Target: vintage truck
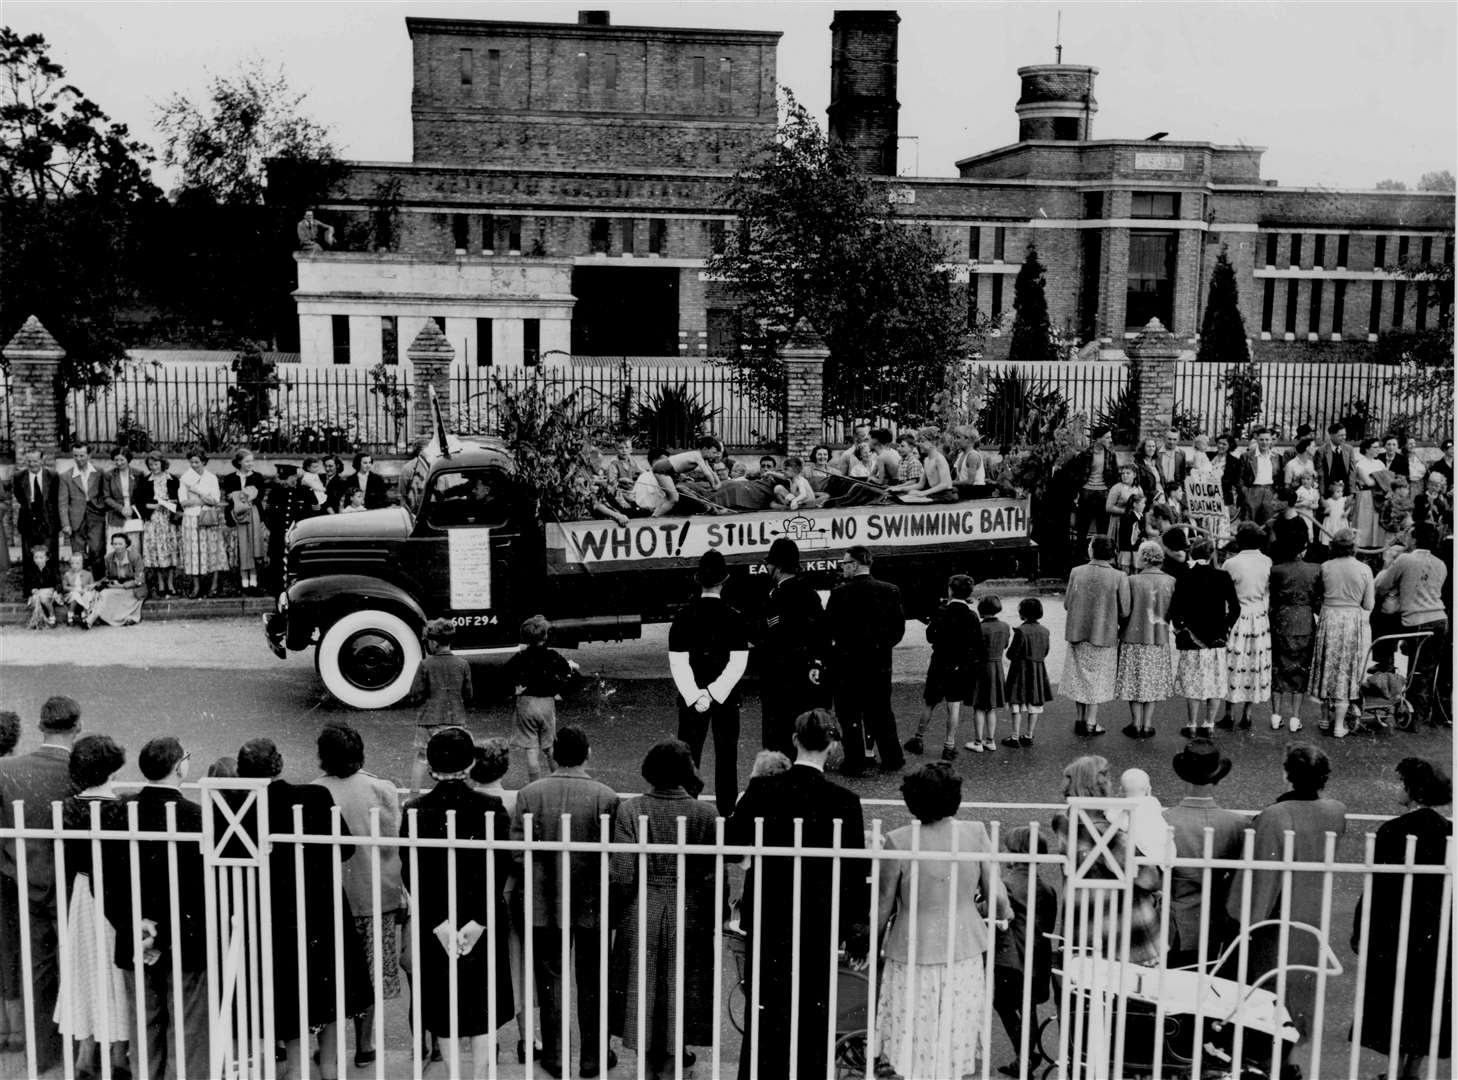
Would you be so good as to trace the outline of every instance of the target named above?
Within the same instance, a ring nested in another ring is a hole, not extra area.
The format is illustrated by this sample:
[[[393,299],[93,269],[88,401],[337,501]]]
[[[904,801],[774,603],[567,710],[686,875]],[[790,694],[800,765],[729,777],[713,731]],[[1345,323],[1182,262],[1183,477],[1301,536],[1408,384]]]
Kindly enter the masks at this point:
[[[353,514],[315,517],[298,522],[287,537],[286,586],[264,623],[268,643],[278,657],[314,646],[316,668],[327,690],[343,704],[360,709],[389,708],[408,696],[421,655],[420,633],[427,619],[450,618],[457,628],[454,650],[468,656],[515,651],[520,621],[538,612],[554,623],[554,644],[568,648],[586,641],[639,638],[642,624],[669,620],[693,594],[693,571],[704,551],[721,550],[732,569],[726,596],[747,612],[755,610],[769,584],[761,562],[774,539],[785,535],[798,543],[805,568],[824,589],[834,584],[839,554],[849,545],[864,544],[876,554],[875,574],[900,585],[909,616],[925,615],[935,607],[950,573],[967,572],[979,578],[1034,574],[1037,548],[1028,538],[1029,505],[1025,499],[990,498],[948,504],[888,505],[635,519],[620,527],[609,521],[541,522],[536,515],[537,500],[514,479],[511,456],[493,439],[451,439],[449,455],[433,450],[404,505]]]

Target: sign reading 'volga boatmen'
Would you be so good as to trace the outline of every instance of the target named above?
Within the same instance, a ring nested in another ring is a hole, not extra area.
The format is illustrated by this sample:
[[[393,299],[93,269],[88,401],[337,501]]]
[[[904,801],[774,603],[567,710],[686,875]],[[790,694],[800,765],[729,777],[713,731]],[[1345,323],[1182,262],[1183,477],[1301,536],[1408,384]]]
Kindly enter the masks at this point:
[[[590,521],[548,525],[546,542],[560,561],[573,565],[629,564],[658,559],[695,559],[711,549],[729,556],[763,556],[775,540],[783,536],[795,541],[804,553],[859,544],[874,548],[930,547],[950,541],[1022,539],[1027,536],[1028,506],[1027,500],[993,499],[958,504],[913,506],[899,505],[756,512],[724,517],[703,516],[633,520],[624,526]]]

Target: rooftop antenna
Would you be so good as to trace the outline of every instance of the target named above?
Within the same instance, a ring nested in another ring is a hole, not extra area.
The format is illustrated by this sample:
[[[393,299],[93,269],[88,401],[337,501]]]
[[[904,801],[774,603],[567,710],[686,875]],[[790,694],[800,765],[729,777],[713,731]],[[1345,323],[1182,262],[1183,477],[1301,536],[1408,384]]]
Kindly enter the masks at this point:
[[[1055,41],[1056,63],[1061,64],[1061,59],[1063,48],[1061,42],[1061,8],[1057,12],[1056,34]]]

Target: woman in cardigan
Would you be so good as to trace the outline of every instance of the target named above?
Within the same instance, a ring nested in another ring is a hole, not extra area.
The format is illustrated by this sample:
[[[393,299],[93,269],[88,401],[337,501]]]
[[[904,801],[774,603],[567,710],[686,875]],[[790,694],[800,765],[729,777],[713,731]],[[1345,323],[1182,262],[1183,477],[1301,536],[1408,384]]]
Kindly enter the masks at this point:
[[[1139,546],[1136,556],[1137,571],[1129,577],[1130,611],[1121,631],[1115,685],[1116,696],[1130,703],[1131,723],[1122,730],[1129,738],[1144,739],[1155,736],[1153,725],[1155,705],[1169,697],[1172,687],[1172,677],[1167,616],[1176,581],[1163,571],[1164,549],[1158,541],[1146,541]]]
[[[988,870],[978,861],[884,859],[881,863],[878,936],[884,963],[877,1013],[878,1045],[896,1074],[909,1080],[960,1077],[975,1070],[982,1030],[979,1022],[984,1006],[987,930],[977,899],[980,891],[991,895],[984,905],[993,919],[1006,919],[1012,914],[1006,892],[1000,882],[993,894]],[[996,852],[982,822],[955,820],[962,796],[962,782],[948,762],[933,762],[904,778],[901,789],[908,811],[921,823],[895,829],[884,838],[887,851]]]
[[[98,584],[94,601],[86,616],[86,625],[90,626],[99,621],[111,626],[124,626],[140,622],[143,603],[147,593],[141,554],[130,547],[130,534],[118,532],[112,538],[111,550],[104,561],[104,577]]]
[[[1129,578],[1112,565],[1113,541],[1105,536],[1095,536],[1088,542],[1089,563],[1071,570],[1065,596],[1065,638],[1069,646],[1060,683],[1062,691],[1076,703],[1075,735],[1094,736],[1104,734],[1106,730],[1096,723],[1099,704],[1114,699],[1120,624],[1127,617],[1130,606]]]
[[[170,473],[168,462],[158,451],[151,451],[145,457],[147,473],[138,486],[137,504],[144,522],[142,553],[145,568],[152,572],[159,596],[172,596],[174,568],[180,563],[179,536],[180,509],[177,478]]]
[[[1186,699],[1188,723],[1180,730],[1184,737],[1212,736],[1217,715],[1228,688],[1228,672],[1226,650],[1228,636],[1239,617],[1240,605],[1231,576],[1210,565],[1215,550],[1212,540],[1201,537],[1190,546],[1190,563],[1175,585],[1167,618],[1175,631],[1177,657],[1172,692]]]
[[[1314,646],[1309,692],[1324,703],[1323,728],[1339,739],[1347,736],[1346,712],[1349,703],[1358,697],[1362,675],[1361,666],[1370,646],[1371,638],[1369,616],[1375,601],[1374,580],[1370,568],[1355,558],[1356,534],[1351,528],[1338,531],[1331,541],[1331,557],[1320,565],[1322,605]]]
[[[200,449],[194,449],[188,456],[189,467],[179,482],[179,500],[182,507],[181,552],[184,572],[193,579],[189,596],[210,595],[216,590],[218,574],[229,566],[223,531],[222,494],[217,476],[206,469],[207,457]]]
[[[1320,566],[1304,560],[1305,545],[1294,538],[1281,543],[1274,551],[1274,563],[1270,572],[1270,614],[1274,703],[1271,722],[1272,730],[1279,730],[1286,721],[1292,733],[1302,730],[1300,709],[1309,685],[1315,630],[1315,617],[1321,606]]]
[[[232,459],[234,472],[221,480],[220,489],[224,499],[224,517],[231,530],[230,549],[239,570],[239,583],[245,594],[253,595],[259,593],[259,572],[267,551],[267,532],[262,519],[264,493],[266,489],[266,480],[254,470],[254,459],[251,451],[244,449],[236,452]]]
[[[1223,570],[1232,578],[1241,610],[1227,643],[1227,710],[1216,726],[1228,730],[1235,728],[1234,710],[1237,703],[1241,706],[1238,724],[1241,729],[1251,728],[1250,704],[1269,701],[1271,696],[1271,643],[1269,619],[1269,581],[1271,560],[1261,549],[1266,537],[1260,526],[1247,521],[1238,528],[1236,536],[1237,554],[1226,560]]]

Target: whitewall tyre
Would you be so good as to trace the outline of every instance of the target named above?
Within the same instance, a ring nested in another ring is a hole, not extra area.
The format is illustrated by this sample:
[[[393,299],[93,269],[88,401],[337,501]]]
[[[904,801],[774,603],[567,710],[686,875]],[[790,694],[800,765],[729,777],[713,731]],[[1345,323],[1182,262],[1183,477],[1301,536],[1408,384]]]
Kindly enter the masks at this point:
[[[381,709],[397,705],[408,696],[421,660],[421,646],[417,630],[396,614],[375,609],[350,612],[327,628],[316,649],[316,668],[329,693],[342,704],[356,709]]]

